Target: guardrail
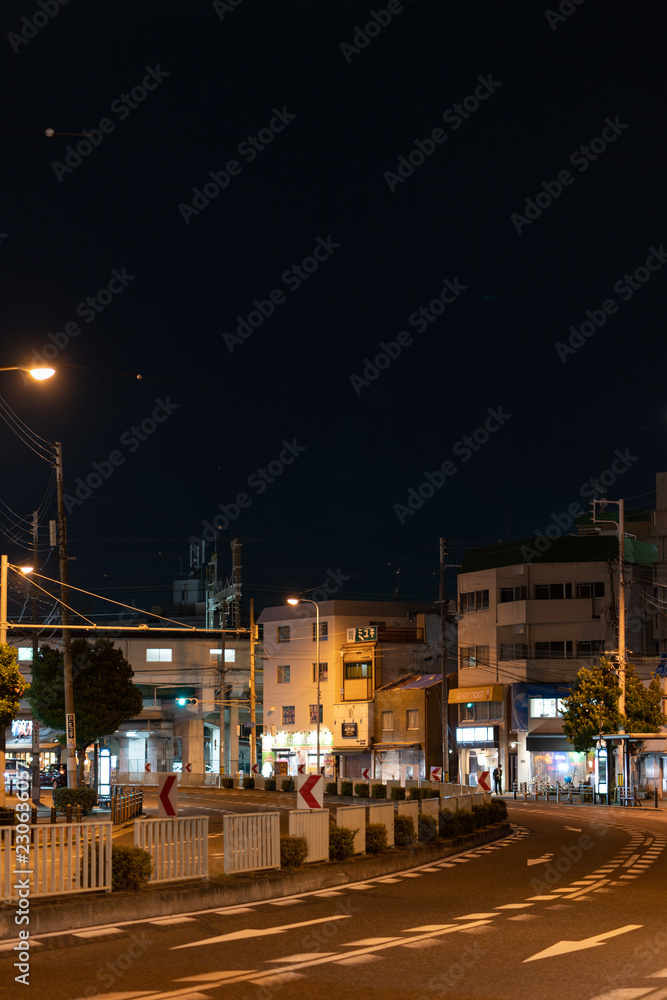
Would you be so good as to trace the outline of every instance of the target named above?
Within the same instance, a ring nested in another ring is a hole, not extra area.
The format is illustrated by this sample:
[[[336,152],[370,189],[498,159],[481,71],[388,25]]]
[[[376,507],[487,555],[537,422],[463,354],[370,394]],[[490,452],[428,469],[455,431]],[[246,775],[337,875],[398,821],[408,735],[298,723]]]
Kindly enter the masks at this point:
[[[24,871],[17,867],[16,848],[12,846],[13,829],[0,828],[0,901],[11,902],[18,899],[18,881],[28,879],[29,896],[43,896],[88,891],[111,890],[111,862],[112,828],[110,823],[85,822],[86,823],[42,824],[31,828],[31,845],[27,854],[29,865]]]
[[[139,788],[125,789],[121,786],[112,786],[110,803],[112,824],[118,824],[140,815],[143,811],[143,789]]]
[[[336,824],[354,830],[354,847],[355,853],[364,853],[366,845],[365,835],[366,807],[352,805],[350,806],[341,806],[336,809]]]
[[[265,869],[280,868],[280,813],[227,815],[223,816],[223,861],[225,874]]]
[[[304,837],[308,844],[308,854],[306,858],[307,863],[329,859],[329,809],[315,810],[289,810],[289,832],[290,836]]]
[[[134,845],[148,851],[151,855],[153,866],[150,882],[171,881],[208,876],[208,816],[202,817],[152,818],[134,820]]]

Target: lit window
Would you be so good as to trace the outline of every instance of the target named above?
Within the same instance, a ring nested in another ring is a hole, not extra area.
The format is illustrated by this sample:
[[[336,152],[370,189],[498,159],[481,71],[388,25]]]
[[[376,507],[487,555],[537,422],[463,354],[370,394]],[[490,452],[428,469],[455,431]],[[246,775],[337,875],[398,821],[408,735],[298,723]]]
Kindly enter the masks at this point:
[[[150,648],[146,650],[146,662],[172,662],[172,648]]]
[[[328,621],[324,621],[320,623],[320,640],[324,641],[328,639]],[[317,638],[317,631],[316,622],[313,622],[312,627],[312,638],[315,642]]]
[[[347,662],[345,665],[345,679],[358,679],[369,678],[371,675],[371,662]]]
[[[19,662],[32,661],[33,657],[33,652],[31,647],[18,647],[18,658]]]
[[[320,662],[319,666],[320,682],[323,683],[328,680],[328,662]],[[312,677],[313,683],[316,683],[316,665],[314,662],[312,665]]]
[[[406,715],[406,728],[409,730],[415,730],[419,728],[419,713],[417,708],[412,710],[407,710]]]
[[[225,663],[231,662],[235,662],[236,656],[236,650],[224,648],[224,659]],[[209,649],[210,659],[213,661],[220,661],[222,654],[222,649]]]
[[[295,706],[282,706],[282,725],[295,724]]]
[[[393,711],[382,711],[382,731],[393,731]]]
[[[277,668],[277,682],[278,684],[290,682],[290,665],[278,665]]]
[[[317,705],[315,704],[309,706],[309,719],[310,723],[315,724],[317,723]],[[320,703],[319,710],[319,720],[321,724],[323,720],[323,707]]]

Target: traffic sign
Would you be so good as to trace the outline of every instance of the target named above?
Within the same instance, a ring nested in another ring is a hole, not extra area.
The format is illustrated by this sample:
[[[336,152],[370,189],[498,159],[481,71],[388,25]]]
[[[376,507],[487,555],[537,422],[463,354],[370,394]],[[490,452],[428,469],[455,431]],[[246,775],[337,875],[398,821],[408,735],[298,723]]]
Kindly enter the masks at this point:
[[[305,765],[300,763],[297,767],[297,772],[300,776],[301,775],[305,774]]]
[[[323,809],[323,793],[324,787],[323,776],[320,774],[311,774],[297,776],[297,790],[296,809]]]
[[[491,791],[490,782],[490,772],[487,770],[479,773],[477,777],[478,782],[478,786],[482,788],[482,790],[489,792]]]
[[[174,817],[178,815],[178,794],[177,775],[174,773],[168,773],[164,772],[158,774],[158,816],[165,817]]]
[[[366,767],[368,768],[363,768],[361,772],[362,778],[365,780],[370,780],[370,768]]]
[[[151,770],[151,766],[150,762],[149,762],[145,764],[145,770],[146,772],[150,772]]]
[[[190,763],[186,763],[183,768],[187,773],[191,773],[192,769],[192,764]]]
[[[75,717],[74,713],[67,713],[66,718],[66,742],[67,748],[76,748],[76,740]]]
[[[430,767],[430,781],[441,782],[442,780],[442,767]]]
[[[251,767],[251,772],[256,775],[257,773],[258,775],[258,764],[253,764]]]

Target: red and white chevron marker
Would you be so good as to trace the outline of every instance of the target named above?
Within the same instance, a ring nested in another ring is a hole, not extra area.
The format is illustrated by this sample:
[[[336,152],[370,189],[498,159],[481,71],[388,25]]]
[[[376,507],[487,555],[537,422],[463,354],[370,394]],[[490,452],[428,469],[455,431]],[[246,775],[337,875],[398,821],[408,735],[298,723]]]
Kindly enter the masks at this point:
[[[433,781],[438,782],[442,781],[442,767],[430,767],[430,780]]]
[[[258,774],[258,764],[253,764],[251,767],[251,772],[256,775]]]
[[[150,772],[151,770],[151,766],[150,762],[149,762],[145,764],[145,772]]]
[[[478,782],[478,786],[484,791],[490,792],[491,790],[490,782],[489,778],[490,772],[487,770],[479,773],[477,777]]]
[[[324,783],[322,774],[311,774],[297,776],[297,788],[296,809],[323,809],[323,797]]]
[[[305,774],[305,765],[300,763],[297,767],[297,772],[300,776],[301,775]]]
[[[363,779],[367,781],[370,780],[370,768],[363,768],[361,772],[361,775]]]
[[[191,773],[192,769],[192,764],[190,763],[186,763],[183,769],[184,770],[188,773]]]
[[[176,817],[178,814],[178,794],[177,775],[174,773],[165,773],[158,773],[158,816],[163,817]]]

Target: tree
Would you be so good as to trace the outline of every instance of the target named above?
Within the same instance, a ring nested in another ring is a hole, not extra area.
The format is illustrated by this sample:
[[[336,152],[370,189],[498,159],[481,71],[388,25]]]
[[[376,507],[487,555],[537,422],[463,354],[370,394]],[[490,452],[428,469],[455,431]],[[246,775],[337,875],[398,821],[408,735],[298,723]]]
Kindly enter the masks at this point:
[[[100,639],[91,644],[84,639],[76,639],[71,642],[74,704],[76,723],[76,748],[78,755],[78,781],[82,781],[84,756],[87,748],[101,737],[115,732],[120,723],[139,714],[142,707],[142,693],[132,683],[133,669],[110,639]],[[65,706],[63,653],[44,645],[32,669],[32,683],[28,697],[34,715],[41,722],[57,730],[65,730]]]
[[[564,700],[563,729],[567,738],[577,752],[587,752],[593,748],[601,732],[618,732],[621,728],[626,732],[654,732],[660,729],[667,721],[661,710],[662,693],[659,682],[654,675],[648,687],[644,686],[633,664],[626,663],[626,680],[625,715],[620,715],[618,707],[620,689],[615,663],[601,656],[599,665],[580,669],[570,695]]]
[[[29,687],[18,669],[17,648],[5,644],[0,644],[0,789],[0,794],[4,803],[5,740],[5,728],[9,726],[18,713],[21,699]]]

